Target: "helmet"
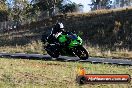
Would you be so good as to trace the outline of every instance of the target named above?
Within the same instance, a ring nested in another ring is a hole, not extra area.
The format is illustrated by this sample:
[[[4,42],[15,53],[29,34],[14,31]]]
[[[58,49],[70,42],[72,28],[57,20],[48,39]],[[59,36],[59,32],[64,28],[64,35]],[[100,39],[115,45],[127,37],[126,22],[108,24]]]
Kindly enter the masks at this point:
[[[56,23],[54,27],[54,31],[58,32],[63,31],[64,31],[64,27],[63,23]]]

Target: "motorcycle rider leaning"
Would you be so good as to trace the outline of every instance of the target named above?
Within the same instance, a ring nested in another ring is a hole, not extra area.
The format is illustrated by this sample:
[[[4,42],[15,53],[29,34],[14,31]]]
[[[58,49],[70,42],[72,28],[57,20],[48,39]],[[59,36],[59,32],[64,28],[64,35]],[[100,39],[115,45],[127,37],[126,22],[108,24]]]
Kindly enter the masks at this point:
[[[66,32],[64,29],[64,27],[62,23],[57,23],[52,29],[51,34],[47,37],[46,41],[47,39],[47,45],[44,47],[47,52],[50,56],[54,58],[58,58],[60,54],[61,55],[76,56],[77,56],[81,59],[84,60],[88,59],[89,55],[87,51],[82,45],[82,39],[78,36],[75,34],[74,36],[74,33],[70,32]]]

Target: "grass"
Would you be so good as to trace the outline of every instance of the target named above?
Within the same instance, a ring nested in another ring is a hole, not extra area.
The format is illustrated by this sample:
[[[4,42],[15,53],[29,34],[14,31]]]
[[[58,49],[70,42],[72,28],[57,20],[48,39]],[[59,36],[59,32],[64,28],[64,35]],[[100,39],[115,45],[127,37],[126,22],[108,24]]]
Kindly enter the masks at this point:
[[[92,16],[97,15],[108,14],[114,12],[119,12],[123,11],[132,10],[132,7],[126,7],[124,8],[109,9],[104,9],[92,11],[87,13],[82,13],[84,14],[77,12],[68,13],[66,14],[68,17],[72,16],[76,17],[89,16],[89,17]],[[63,15],[63,14],[62,13],[62,15]]]
[[[132,68],[128,66],[123,67],[123,66],[110,65],[106,64],[93,64],[87,63],[71,62],[67,62],[49,61],[37,60],[19,59],[14,59],[0,58],[0,88],[130,88],[132,87],[132,83],[128,84],[89,84],[80,86],[76,83],[75,79],[77,74],[77,67],[81,65],[85,68],[86,72],[90,74],[128,74],[132,75]]]
[[[95,47],[94,45],[94,47],[90,45],[88,47],[87,45],[85,46],[90,53],[90,56],[99,57],[113,58],[117,58],[122,59],[120,58],[125,59],[132,59],[132,51],[130,51],[127,49],[120,49],[116,48],[116,50],[113,50],[113,51],[109,49],[104,47],[105,48],[102,48],[98,46]]]
[[[24,45],[8,46],[4,46],[0,47],[0,51],[2,52],[15,53],[34,53],[45,54],[45,50],[44,52],[43,47],[42,41],[41,43],[38,39],[38,41],[32,41],[31,43]]]

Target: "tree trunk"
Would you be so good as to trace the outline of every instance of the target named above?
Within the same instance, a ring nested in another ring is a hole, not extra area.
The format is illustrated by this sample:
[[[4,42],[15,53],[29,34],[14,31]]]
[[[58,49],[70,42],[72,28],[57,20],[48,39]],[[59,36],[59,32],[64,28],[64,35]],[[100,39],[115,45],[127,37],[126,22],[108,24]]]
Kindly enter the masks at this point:
[[[125,2],[126,1],[122,0],[120,2],[120,7],[124,7]]]

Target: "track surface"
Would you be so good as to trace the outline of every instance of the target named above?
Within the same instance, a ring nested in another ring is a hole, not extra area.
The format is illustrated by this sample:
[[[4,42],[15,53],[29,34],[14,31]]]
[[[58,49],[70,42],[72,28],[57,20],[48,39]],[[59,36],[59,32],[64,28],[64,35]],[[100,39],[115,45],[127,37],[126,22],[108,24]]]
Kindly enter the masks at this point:
[[[118,59],[104,58],[90,57],[89,59],[85,60],[81,60],[77,57],[72,57],[64,56],[61,56],[55,60],[62,61],[74,61],[85,62],[98,63],[111,64],[124,65],[128,65],[132,66],[132,60],[122,59]],[[20,58],[24,59],[25,58],[30,59],[34,59],[39,60],[37,59],[48,60],[54,60],[48,55],[36,54],[32,54],[18,53],[14,54],[6,53],[0,53],[0,57],[13,58]]]

